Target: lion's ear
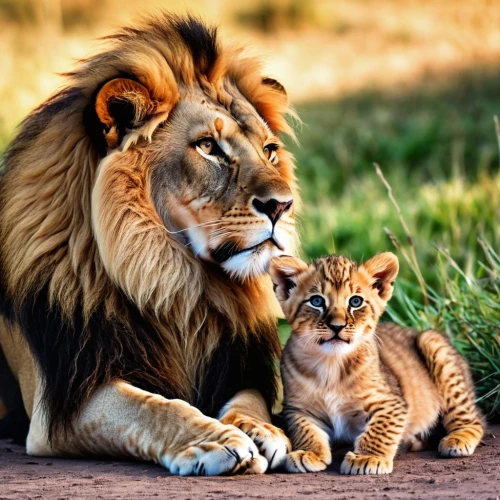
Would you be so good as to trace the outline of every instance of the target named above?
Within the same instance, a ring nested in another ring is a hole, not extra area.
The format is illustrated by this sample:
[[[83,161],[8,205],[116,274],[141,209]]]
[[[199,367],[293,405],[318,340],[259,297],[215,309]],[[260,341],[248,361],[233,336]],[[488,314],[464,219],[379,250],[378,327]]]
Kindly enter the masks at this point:
[[[165,121],[175,102],[160,102],[153,99],[145,86],[133,80],[125,78],[116,78],[106,83],[99,92],[96,99],[95,107],[98,118],[105,126],[104,134],[108,147],[112,149],[118,146],[126,133],[132,130],[146,128],[139,133],[144,136],[150,136],[160,121]],[[151,126],[143,127],[151,121]]]
[[[274,133],[278,134],[282,132],[292,136],[294,136],[293,130],[287,122],[286,115],[290,114],[295,116],[289,105],[288,97],[284,86],[276,80],[269,78],[262,78],[259,85],[253,88],[246,95],[257,111],[264,119]]]
[[[285,88],[281,83],[276,80],[272,78],[267,77],[262,79],[262,83],[270,87],[276,91],[280,93],[288,100],[288,98],[287,93]]]

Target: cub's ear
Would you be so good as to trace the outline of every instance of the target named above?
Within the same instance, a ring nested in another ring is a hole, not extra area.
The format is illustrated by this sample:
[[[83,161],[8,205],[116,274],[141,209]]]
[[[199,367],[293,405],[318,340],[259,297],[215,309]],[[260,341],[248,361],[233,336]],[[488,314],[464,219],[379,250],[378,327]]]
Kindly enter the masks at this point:
[[[269,271],[272,280],[275,287],[275,292],[278,300],[283,301],[288,299],[290,295],[290,291],[297,285],[297,277],[308,270],[308,265],[300,259],[288,256],[284,256],[282,257],[276,257],[271,260]]]
[[[116,78],[106,83],[97,94],[95,108],[98,118],[105,126],[104,134],[109,150],[118,147],[126,134],[133,130],[138,131],[136,135],[125,147],[138,140],[139,135],[149,138],[158,124],[166,119],[177,99],[177,89],[160,101],[153,99],[148,89],[143,85],[133,80],[126,78]]]
[[[398,257],[390,252],[385,252],[375,256],[364,263],[362,266],[368,273],[371,279],[371,284],[372,288],[377,289],[380,297],[386,302],[392,297],[394,281],[398,273],[399,267]]]

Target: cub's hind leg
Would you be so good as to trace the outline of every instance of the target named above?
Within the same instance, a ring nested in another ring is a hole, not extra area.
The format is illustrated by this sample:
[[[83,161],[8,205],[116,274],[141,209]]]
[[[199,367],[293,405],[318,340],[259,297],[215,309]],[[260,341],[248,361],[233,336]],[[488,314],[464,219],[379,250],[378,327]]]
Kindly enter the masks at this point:
[[[445,457],[459,457],[471,455],[481,440],[484,430],[483,418],[475,403],[475,397],[473,384],[468,365],[444,335],[432,330],[421,332],[417,339],[417,345],[423,355],[431,376],[438,389],[442,403],[442,418],[447,434],[440,442],[439,447],[440,454]]]

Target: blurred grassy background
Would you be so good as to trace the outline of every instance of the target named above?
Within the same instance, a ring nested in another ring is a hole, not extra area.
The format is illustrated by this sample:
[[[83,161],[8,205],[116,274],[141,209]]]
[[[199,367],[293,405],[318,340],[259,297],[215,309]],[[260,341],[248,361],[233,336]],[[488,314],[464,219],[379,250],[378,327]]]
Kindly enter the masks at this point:
[[[0,0],[0,101],[0,153],[4,150],[21,119],[63,82],[56,73],[70,69],[73,59],[82,57],[95,47],[94,38],[148,10],[161,7],[177,12],[190,11],[220,25],[223,38],[228,44],[235,42],[263,55],[267,72],[284,84],[304,123],[296,128],[301,147],[289,144],[297,159],[299,180],[304,201],[300,225],[304,257],[314,257],[337,251],[361,260],[383,250],[395,250],[402,259],[401,276],[390,313],[394,320],[421,328],[436,327],[446,331],[471,363],[484,407],[494,416],[500,409],[500,347],[499,264],[496,254],[500,241],[500,134],[496,134],[493,117],[500,114],[500,4],[493,0],[311,0],[256,0],[243,5],[225,0],[162,1],[102,0]],[[414,250],[426,288],[425,297],[418,285],[415,272],[387,236],[384,227],[389,229],[407,251]],[[397,213],[372,165],[379,162],[413,236],[411,248]],[[478,236],[488,243],[481,246]],[[281,326],[284,339],[288,330]]]

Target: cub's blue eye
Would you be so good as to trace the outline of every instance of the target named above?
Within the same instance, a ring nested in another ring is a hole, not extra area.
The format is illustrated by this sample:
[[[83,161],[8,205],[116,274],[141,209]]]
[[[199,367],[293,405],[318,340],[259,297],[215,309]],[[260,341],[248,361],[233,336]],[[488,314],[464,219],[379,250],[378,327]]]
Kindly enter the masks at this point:
[[[325,303],[325,299],[322,296],[318,295],[313,295],[309,300],[312,306],[320,308],[320,307],[324,307]]]
[[[352,296],[349,300],[349,305],[352,307],[356,307],[354,308],[360,307],[363,302],[363,298],[359,296]]]

